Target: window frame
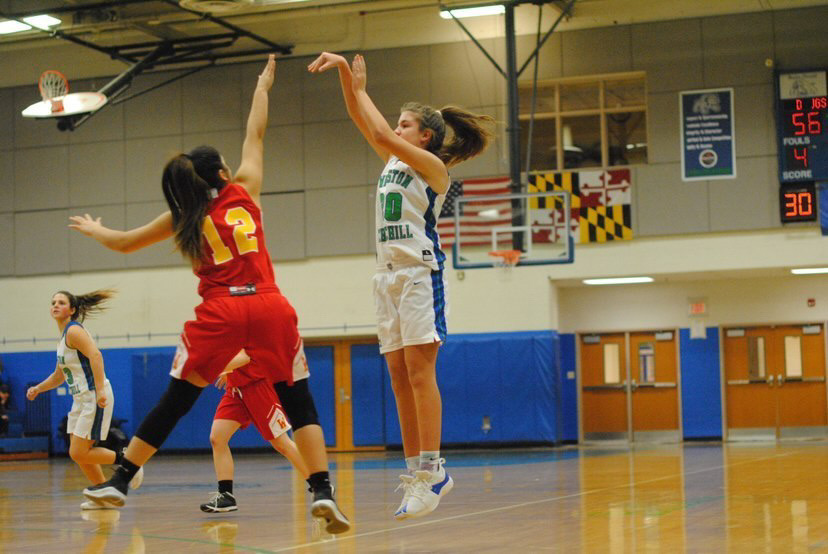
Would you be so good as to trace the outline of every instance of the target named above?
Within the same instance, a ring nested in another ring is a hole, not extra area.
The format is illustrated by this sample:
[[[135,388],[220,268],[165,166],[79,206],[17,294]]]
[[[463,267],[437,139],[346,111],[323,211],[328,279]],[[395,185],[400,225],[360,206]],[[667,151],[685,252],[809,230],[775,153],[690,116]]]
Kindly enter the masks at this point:
[[[573,171],[579,168],[566,168],[564,163],[563,134],[562,120],[568,117],[577,117],[598,115],[600,123],[601,161],[600,168],[627,167],[623,165],[609,166],[609,139],[607,115],[617,113],[643,112],[647,126],[649,122],[647,102],[648,94],[646,72],[642,71],[627,72],[538,80],[538,99],[542,88],[553,88],[553,101],[554,111],[535,112],[535,120],[555,120],[556,168],[533,168],[529,171]],[[567,110],[561,110],[561,85],[598,84],[599,104],[598,108]],[[638,79],[642,80],[644,104],[615,107],[606,107],[607,82],[630,81]],[[531,100],[533,82],[530,80],[518,82],[519,97],[526,93]],[[529,121],[531,113],[521,112],[519,107],[519,123]],[[645,127],[647,145],[649,140],[649,130]]]

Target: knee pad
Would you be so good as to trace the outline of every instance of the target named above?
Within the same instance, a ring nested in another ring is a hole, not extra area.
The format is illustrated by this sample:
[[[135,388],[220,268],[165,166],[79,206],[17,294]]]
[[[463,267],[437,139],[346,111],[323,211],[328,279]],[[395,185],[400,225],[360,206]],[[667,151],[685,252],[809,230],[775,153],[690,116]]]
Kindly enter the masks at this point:
[[[285,382],[281,382],[274,384],[274,388],[279,398],[286,415],[294,431],[295,431],[307,425],[319,424],[318,416],[313,399],[308,386],[308,379],[303,379],[296,381],[291,387]]]
[[[193,406],[203,389],[181,379],[172,378],[167,389],[157,404],[144,419],[134,435],[157,449],[159,449],[178,422]]]

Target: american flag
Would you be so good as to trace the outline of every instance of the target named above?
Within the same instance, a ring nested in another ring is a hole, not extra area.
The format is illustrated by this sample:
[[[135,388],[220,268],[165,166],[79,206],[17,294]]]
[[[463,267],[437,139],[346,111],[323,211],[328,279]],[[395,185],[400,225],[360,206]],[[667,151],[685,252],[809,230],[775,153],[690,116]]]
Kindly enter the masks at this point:
[[[512,225],[512,209],[510,200],[493,199],[474,201],[475,197],[509,194],[512,192],[510,188],[511,181],[510,177],[492,177],[452,181],[437,223],[437,227],[443,249],[450,249],[455,240],[454,202],[457,197],[462,197],[467,201],[460,204],[460,229],[463,246],[482,246],[491,244],[491,228]]]

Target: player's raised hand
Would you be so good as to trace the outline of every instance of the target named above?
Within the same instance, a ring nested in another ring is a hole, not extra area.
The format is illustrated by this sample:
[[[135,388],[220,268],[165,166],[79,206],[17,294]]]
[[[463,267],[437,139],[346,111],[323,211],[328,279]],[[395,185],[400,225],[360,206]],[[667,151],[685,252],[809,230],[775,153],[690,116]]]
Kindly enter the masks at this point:
[[[355,91],[364,90],[367,83],[367,71],[365,61],[362,55],[357,54],[354,58],[351,68],[352,74],[352,89]]]
[[[216,388],[223,390],[226,388],[228,372],[226,373],[222,373],[217,379],[215,383]]]
[[[339,66],[343,65],[347,66],[347,62],[343,56],[336,54],[327,52],[323,52],[320,56],[313,61],[308,67],[309,72],[316,73],[320,73]]]
[[[70,228],[75,229],[87,236],[93,236],[95,232],[103,228],[100,217],[93,219],[88,213],[83,216],[70,216],[69,220],[73,222],[69,226]]]
[[[275,76],[275,55],[270,53],[266,66],[258,78],[258,82],[257,86],[264,88],[264,90],[269,91],[273,84]]]
[[[29,401],[33,401],[39,394],[40,392],[36,386],[35,386],[27,388],[26,396]]]

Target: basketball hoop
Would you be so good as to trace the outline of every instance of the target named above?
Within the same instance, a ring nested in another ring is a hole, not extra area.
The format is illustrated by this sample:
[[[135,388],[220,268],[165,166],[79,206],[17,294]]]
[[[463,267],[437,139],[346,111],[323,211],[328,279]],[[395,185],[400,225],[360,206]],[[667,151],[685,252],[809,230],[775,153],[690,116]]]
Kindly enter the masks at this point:
[[[508,275],[515,266],[519,263],[522,253],[520,250],[495,250],[488,253],[490,257],[494,258],[493,262],[493,266],[500,269],[504,275]]]
[[[104,94],[95,91],[70,93],[68,79],[60,72],[56,70],[46,70],[41,75],[38,82],[38,86],[42,99],[22,110],[22,116],[29,118],[51,118],[62,119],[67,117],[95,112],[106,104],[108,100]],[[74,128],[70,126],[64,128],[58,126],[62,130]]]
[[[55,113],[63,111],[63,99],[69,92],[69,86],[68,79],[60,72],[56,70],[46,70],[41,75],[38,83],[40,92],[44,102],[48,102],[51,107],[51,112]]]

